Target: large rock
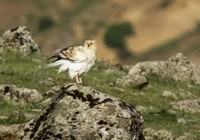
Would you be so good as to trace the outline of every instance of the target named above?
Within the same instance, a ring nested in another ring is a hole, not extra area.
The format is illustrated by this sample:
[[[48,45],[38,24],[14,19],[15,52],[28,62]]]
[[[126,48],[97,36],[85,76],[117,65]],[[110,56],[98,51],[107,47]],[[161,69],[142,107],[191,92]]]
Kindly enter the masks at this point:
[[[21,88],[16,87],[15,85],[0,85],[0,97],[4,97],[5,99],[17,102],[35,103],[42,101],[43,99],[42,95],[35,89]]]
[[[152,74],[153,74],[166,78],[166,77],[171,78],[177,81],[182,81],[193,82],[199,84],[200,84],[200,66],[194,64],[188,60],[186,56],[185,56],[181,53],[179,53],[174,56],[170,58],[166,61],[152,61],[140,62],[138,63],[129,71],[128,75],[125,76],[117,80],[117,84],[121,84],[125,86],[130,85],[134,87],[136,87],[144,85],[148,83],[148,76]]]
[[[9,30],[4,33],[3,34],[0,38],[0,49],[2,50],[6,49],[15,50],[19,50],[21,52],[26,52],[24,53],[33,52],[40,52],[40,48],[38,44],[34,41],[31,34],[29,30],[26,26],[20,26]]]
[[[20,136],[21,140],[33,140],[50,139],[81,140],[140,140],[144,139],[142,134],[143,124],[144,121],[140,113],[132,106],[127,105],[126,103],[113,97],[107,95],[97,91],[89,87],[82,87],[71,84],[73,85],[68,85],[60,89],[56,96],[53,97],[51,103],[44,110],[28,123],[26,125],[24,129],[20,132]]]

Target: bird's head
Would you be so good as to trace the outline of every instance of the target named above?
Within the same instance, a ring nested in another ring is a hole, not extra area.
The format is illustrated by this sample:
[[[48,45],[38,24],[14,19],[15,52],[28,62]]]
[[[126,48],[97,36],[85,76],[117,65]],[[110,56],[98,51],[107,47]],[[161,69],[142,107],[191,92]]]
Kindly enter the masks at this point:
[[[86,40],[84,46],[85,47],[88,49],[96,49],[96,41],[94,40]]]

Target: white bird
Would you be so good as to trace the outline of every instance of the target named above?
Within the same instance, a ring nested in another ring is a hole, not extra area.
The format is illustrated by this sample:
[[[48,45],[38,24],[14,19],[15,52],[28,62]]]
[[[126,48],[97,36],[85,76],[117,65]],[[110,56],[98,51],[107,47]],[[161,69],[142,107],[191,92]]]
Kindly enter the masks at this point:
[[[94,64],[96,59],[96,52],[97,48],[95,40],[86,40],[83,46],[72,46],[57,50],[55,55],[49,58],[56,58],[56,60],[52,63],[48,64],[48,67],[59,67],[58,73],[62,72],[63,71],[68,71],[69,75],[71,79],[76,78],[76,83],[78,84],[82,84],[82,82],[81,75],[82,75],[89,71]]]

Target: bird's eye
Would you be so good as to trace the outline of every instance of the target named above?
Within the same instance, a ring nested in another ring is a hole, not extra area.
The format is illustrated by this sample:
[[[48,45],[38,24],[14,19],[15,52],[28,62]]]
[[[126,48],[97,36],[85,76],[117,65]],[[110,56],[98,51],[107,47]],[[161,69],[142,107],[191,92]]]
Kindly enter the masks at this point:
[[[89,48],[92,44],[93,43],[91,43],[86,44],[88,45]]]

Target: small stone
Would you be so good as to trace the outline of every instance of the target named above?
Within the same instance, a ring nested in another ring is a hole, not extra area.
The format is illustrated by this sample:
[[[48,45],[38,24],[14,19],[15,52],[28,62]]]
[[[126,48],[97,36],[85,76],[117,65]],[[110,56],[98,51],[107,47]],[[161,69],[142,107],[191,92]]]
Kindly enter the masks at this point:
[[[59,91],[60,87],[61,86],[53,86],[52,88],[45,93],[45,95],[47,98],[52,97]]]
[[[177,112],[174,110],[171,109],[167,110],[167,114],[168,113],[171,115],[177,115]]]
[[[0,120],[5,120],[9,118],[6,116],[0,116]]]
[[[150,140],[152,139],[155,140],[174,140],[174,136],[173,136],[172,132],[165,130],[156,130],[151,128],[148,128],[144,129],[145,140],[146,138]]]
[[[148,108],[149,112],[159,112],[159,109],[156,108],[152,106],[151,106],[149,107]]]
[[[183,118],[178,118],[177,121],[179,124],[187,124],[187,121]]]
[[[154,138],[150,136],[145,136],[145,140],[154,140]]]
[[[50,90],[46,92],[45,95],[47,98],[53,97],[56,93],[54,92],[56,91]]]
[[[135,75],[134,77],[129,75],[125,76],[123,78],[119,79],[117,79],[116,84],[118,85],[127,86],[131,86],[135,88],[141,89],[146,85],[148,84],[148,80],[145,76]]]
[[[187,91],[182,91],[177,94],[181,95],[179,96],[185,98],[189,97],[193,97],[193,94],[191,92]]]
[[[41,111],[41,109],[32,109],[32,113],[33,112],[37,113]]]
[[[198,100],[182,100],[174,103],[172,103],[172,107],[175,109],[180,110],[182,110],[189,113],[199,113],[200,111],[200,105]]]
[[[171,106],[175,109],[182,110],[189,113],[199,113],[200,111],[200,105],[198,100],[181,100],[183,101],[179,101],[175,103],[172,103],[173,106]]]
[[[41,102],[42,105],[46,106],[50,104],[51,100],[51,98],[48,98]]]
[[[198,140],[198,138],[196,138],[189,133],[184,133],[184,135],[182,135],[176,138],[175,140]]]
[[[165,130],[158,130],[157,132],[156,130],[154,137],[155,139],[166,140],[174,140],[174,136],[173,136],[172,132]]]
[[[148,110],[148,108],[143,106],[136,106],[136,108],[139,112],[144,113],[146,113]]]
[[[59,91],[61,87],[59,86],[53,86],[52,89],[53,91],[58,92]]]
[[[52,78],[48,78],[46,79],[38,82],[41,84],[50,85],[54,85],[53,79]]]
[[[163,97],[172,97],[174,99],[178,99],[178,98],[175,93],[169,91],[165,91],[162,93]]]
[[[151,128],[145,128],[144,131],[145,139],[146,137],[147,136],[153,136],[155,134],[156,130]]]

